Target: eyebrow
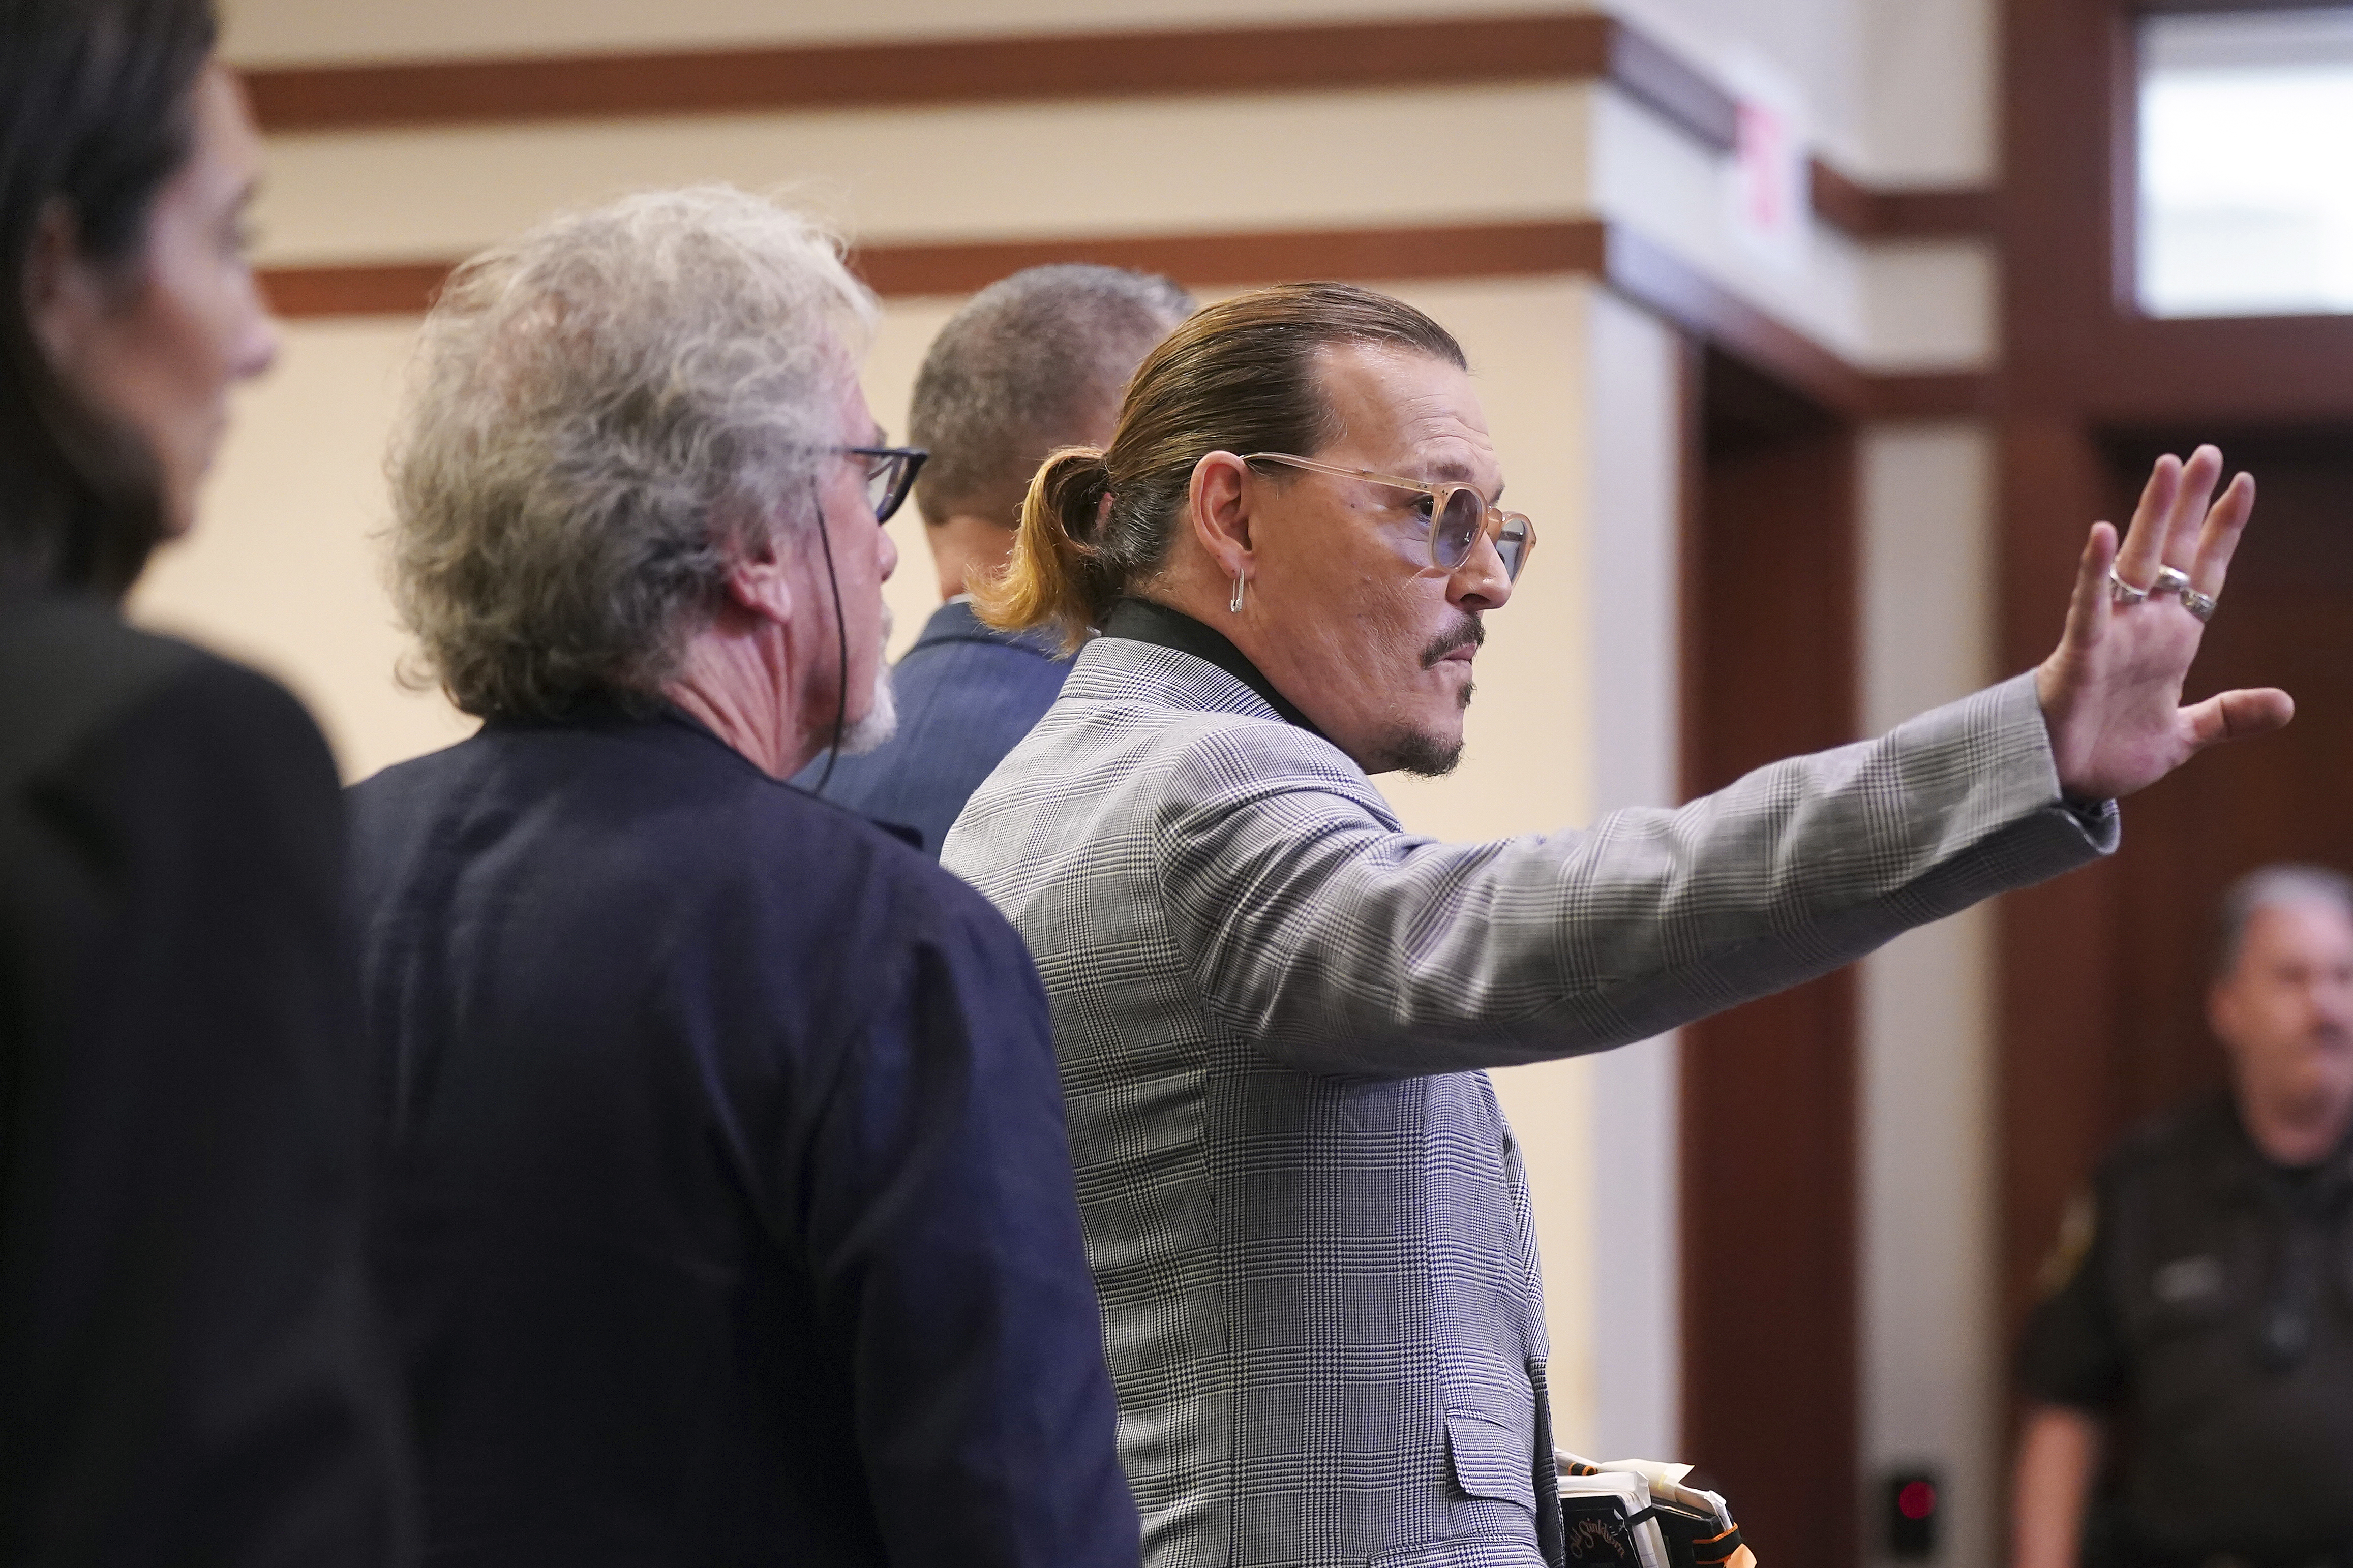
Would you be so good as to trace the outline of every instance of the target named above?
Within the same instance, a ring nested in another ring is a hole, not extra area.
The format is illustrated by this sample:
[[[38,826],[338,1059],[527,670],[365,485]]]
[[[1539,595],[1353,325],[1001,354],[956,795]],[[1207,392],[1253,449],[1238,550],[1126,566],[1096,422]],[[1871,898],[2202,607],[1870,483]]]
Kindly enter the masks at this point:
[[[1440,458],[1425,466],[1422,477],[1472,484],[1475,487],[1478,476],[1468,464],[1455,458]],[[1489,499],[1492,504],[1501,501],[1504,488],[1500,482],[1493,495]]]

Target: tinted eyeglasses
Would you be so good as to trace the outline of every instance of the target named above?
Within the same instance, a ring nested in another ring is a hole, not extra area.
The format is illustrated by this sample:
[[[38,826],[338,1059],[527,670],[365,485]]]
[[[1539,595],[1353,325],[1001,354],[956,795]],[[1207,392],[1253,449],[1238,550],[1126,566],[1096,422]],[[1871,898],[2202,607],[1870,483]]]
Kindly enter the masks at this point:
[[[892,447],[847,447],[839,449],[845,454],[863,459],[867,467],[867,497],[878,522],[886,522],[903,504],[928,454],[927,449]]]
[[[1482,536],[1492,539],[1508,580],[1516,581],[1536,542],[1532,522],[1525,515],[1494,508],[1472,485],[1452,482],[1426,482],[1337,467],[1284,453],[1264,452],[1245,456],[1244,462],[1270,462],[1338,477],[1349,478],[1413,493],[1419,498],[1411,509],[1430,524],[1427,536],[1430,560],[1437,568],[1451,574],[1467,563]]]

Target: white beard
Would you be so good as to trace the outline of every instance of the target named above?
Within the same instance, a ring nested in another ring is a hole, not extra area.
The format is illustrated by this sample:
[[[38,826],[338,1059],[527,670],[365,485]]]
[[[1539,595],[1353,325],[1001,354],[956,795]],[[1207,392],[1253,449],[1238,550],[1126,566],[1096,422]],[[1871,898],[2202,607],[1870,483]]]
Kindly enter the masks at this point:
[[[845,727],[839,752],[843,755],[860,755],[871,752],[891,740],[896,733],[898,723],[891,671],[887,665],[877,669],[871,703],[866,715]]]
[[[844,728],[839,750],[841,755],[860,755],[871,752],[891,740],[896,733],[898,723],[890,665],[881,661],[876,671],[871,700],[865,715]],[[881,607],[881,641],[885,650],[893,626],[893,618],[887,604]]]

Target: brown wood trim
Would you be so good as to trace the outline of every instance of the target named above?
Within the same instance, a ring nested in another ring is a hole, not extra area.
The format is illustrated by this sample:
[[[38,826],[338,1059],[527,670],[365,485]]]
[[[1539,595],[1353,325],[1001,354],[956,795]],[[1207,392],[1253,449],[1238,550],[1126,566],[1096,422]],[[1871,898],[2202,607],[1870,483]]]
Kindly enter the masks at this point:
[[[419,262],[263,268],[259,275],[263,292],[275,314],[287,319],[422,314],[428,307],[455,264],[445,262]]]
[[[253,70],[245,79],[262,128],[272,132],[363,130],[429,125],[1190,94],[1453,86],[1525,80],[1609,80],[1712,149],[1727,152],[1736,142],[1737,105],[1715,81],[1641,32],[1602,15],[1584,13],[838,44],[740,49],[276,68]]]
[[[1817,216],[1855,237],[1869,240],[1936,239],[1992,237],[1998,223],[1998,195],[1992,189],[1977,187],[1875,188],[1863,185],[1817,157],[1810,166],[1811,205]]]
[[[1870,400],[1868,383],[1862,374],[1824,347],[1751,305],[1665,248],[1621,226],[1609,226],[1605,278],[1620,292],[1835,411],[1853,416],[1866,412]]]
[[[1704,78],[1605,16],[1555,14],[1419,21],[1134,31],[816,45],[721,50],[269,68],[246,73],[258,118],[268,132],[344,131],[429,125],[1208,93],[1465,85],[1510,80],[1629,79],[1628,89],[1675,118],[1697,116],[1704,134],[1715,135],[1729,101]]]
[[[890,298],[965,294],[1027,267],[1059,261],[1089,261],[1166,273],[1192,285],[1211,287],[1300,278],[1343,277],[1398,280],[1484,277],[1602,274],[1607,226],[1590,218],[1556,221],[1407,227],[1060,238],[1022,241],[872,246],[852,252],[851,265],[877,292]],[[277,313],[289,318],[422,313],[454,264],[439,262],[274,268],[263,271],[262,282]]]
[[[1593,218],[1496,224],[1134,237],[866,247],[853,254],[852,264],[878,292],[890,297],[968,293],[1013,271],[1050,261],[1087,261],[1166,273],[1191,285],[1214,287],[1304,278],[1344,278],[1392,280],[1600,273],[1608,226]]]
[[[1787,1559],[1822,1568],[1855,1568],[1858,1552],[1856,986],[1852,967],[1686,1026],[1682,1033],[1678,1138],[1683,1387],[1706,1393],[1686,1402],[1683,1458],[1697,1465],[1706,1485],[1736,1499],[1744,1531]],[[1767,761],[1853,740],[1860,689],[1855,587],[1857,483],[1856,426],[1737,353],[1715,345],[1698,358],[1697,435],[1684,441],[1697,502],[1686,505],[1681,617],[1684,656],[1683,784],[1686,798],[1717,788]]]
[[[1992,417],[1998,411],[2000,384],[1996,373],[1979,370],[1880,373],[1870,375],[1871,401],[1870,416],[1876,420],[1892,421]]]
[[[872,246],[853,252],[851,265],[879,294],[893,298],[964,295],[1023,268],[1056,261],[1089,261],[1166,273],[1194,286],[1217,287],[1300,278],[1334,277],[1394,281],[1562,275],[1593,277],[1711,344],[1725,348],[1850,417],[1901,419],[1971,416],[1990,411],[1994,380],[1979,371],[1868,375],[1737,297],[1662,247],[1595,218],[1494,224]],[[266,268],[261,280],[276,312],[290,319],[419,314],[452,268],[448,261]]]

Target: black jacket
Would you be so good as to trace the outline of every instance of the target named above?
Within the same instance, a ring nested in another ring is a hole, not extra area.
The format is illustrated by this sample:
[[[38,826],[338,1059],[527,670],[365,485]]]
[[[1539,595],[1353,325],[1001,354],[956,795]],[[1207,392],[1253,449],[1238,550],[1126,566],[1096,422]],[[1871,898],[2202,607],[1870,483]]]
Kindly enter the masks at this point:
[[[677,710],[641,720],[594,704],[565,723],[504,723],[354,788],[354,863],[367,1022],[392,1099],[385,1278],[400,1327],[420,1436],[430,1561],[511,1568],[672,1563],[1076,1568],[1137,1563],[1139,1522],[1113,1450],[1113,1406],[1078,1217],[1045,1000],[1018,936],[977,894],[872,825],[776,781]]]
[[[174,642],[131,631],[105,606],[59,597],[0,601],[0,1563],[386,1563],[403,1558],[399,1429],[364,1279],[362,1220],[365,1087],[339,910],[341,815],[332,764],[318,731],[293,699],[261,677]]]

